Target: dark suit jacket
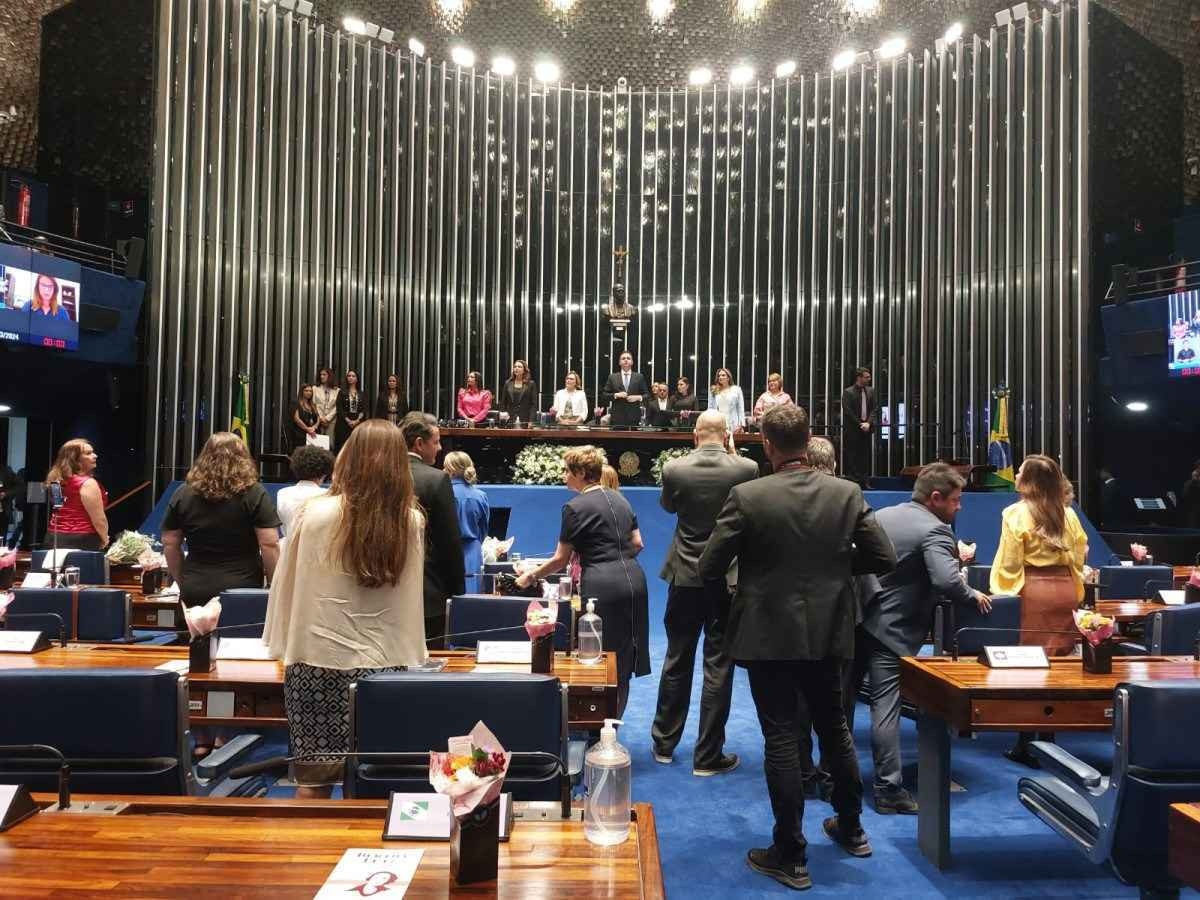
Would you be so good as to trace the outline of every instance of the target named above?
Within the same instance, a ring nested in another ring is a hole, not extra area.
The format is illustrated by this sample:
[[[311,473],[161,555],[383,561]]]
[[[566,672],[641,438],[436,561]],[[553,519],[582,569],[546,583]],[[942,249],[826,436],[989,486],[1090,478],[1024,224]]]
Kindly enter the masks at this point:
[[[791,469],[733,487],[700,560],[700,576],[709,581],[723,577],[734,557],[739,559],[739,579],[725,636],[727,653],[736,661],[849,659],[853,654],[857,605],[852,577],[856,574],[889,572],[896,566],[895,552],[856,484],[807,469]]]
[[[644,404],[646,412],[646,424],[655,427],[669,427],[673,422],[677,414],[672,410],[669,398],[665,411],[659,408],[658,398],[652,396],[647,398]]]
[[[427,618],[445,614],[445,604],[447,597],[465,592],[465,570],[455,502],[450,479],[443,471],[426,464],[416,456],[409,454],[415,493],[426,515],[426,543],[424,567],[424,613]],[[426,635],[431,639],[439,635]]]
[[[891,540],[898,558],[897,569],[880,577],[869,575],[861,579],[863,603],[863,628],[900,657],[915,655],[929,633],[936,604],[942,600],[975,606],[975,595],[960,576],[957,541],[951,528],[920,503],[911,501],[878,511],[875,518]]]
[[[388,395],[386,389],[377,395],[374,408],[374,418],[386,419],[388,415]],[[398,421],[404,417],[410,410],[407,397],[403,388],[399,388],[397,394],[397,413]]]
[[[731,489],[737,485],[757,477],[758,465],[750,459],[729,455],[720,446],[711,447],[705,446],[686,457],[670,461],[663,469],[660,502],[665,511],[677,514],[676,528],[659,577],[678,586],[698,587],[703,584],[699,571],[699,560]]]
[[[864,421],[870,422],[873,428],[878,424],[878,407],[874,389],[869,387],[865,389],[867,393],[867,406],[868,414],[866,418],[862,418],[861,402],[859,390],[856,386],[852,385],[844,390],[841,397],[842,417],[842,428],[861,433],[857,426]]]
[[[631,395],[637,395],[645,398],[650,396],[649,386],[644,376],[638,372],[631,372],[628,391],[623,385],[622,373],[618,371],[610,375],[602,390],[601,396],[604,405],[608,407],[610,417],[610,425],[618,427],[636,425],[640,423],[642,403],[614,399],[615,394],[624,391]]]

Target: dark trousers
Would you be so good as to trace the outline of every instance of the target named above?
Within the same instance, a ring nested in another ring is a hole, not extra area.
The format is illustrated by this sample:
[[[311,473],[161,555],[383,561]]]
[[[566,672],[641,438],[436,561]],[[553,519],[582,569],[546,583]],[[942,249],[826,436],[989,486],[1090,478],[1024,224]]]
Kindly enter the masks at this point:
[[[431,651],[445,648],[445,636],[447,628],[447,617],[444,611],[441,615],[425,616],[426,649]]]
[[[813,755],[814,744],[813,737],[813,729],[809,728],[799,735],[800,758],[803,782],[810,787],[809,796],[820,796],[823,792],[821,785],[831,785],[832,778],[823,758],[819,766],[814,760]],[[857,700],[857,685],[855,681],[853,661],[848,660],[839,660],[844,715],[853,741],[853,710]],[[807,710],[806,701],[801,697],[799,715],[811,722],[811,716]],[[824,791],[827,795],[828,787]]]
[[[682,736],[688,713],[697,644],[703,630],[703,686],[701,696],[699,730],[693,756],[694,766],[702,768],[716,764],[722,756],[732,691],[732,663],[724,650],[724,630],[730,603],[729,591],[723,582],[711,582],[701,587],[670,585],[664,622],[668,644],[659,685],[657,707],[652,729],[654,752],[666,756],[672,755]]]
[[[901,706],[899,657],[872,635],[860,627],[856,634],[856,654],[853,669],[852,688],[856,693],[867,674],[870,678],[871,743],[875,770],[874,789],[877,794],[898,790],[903,786],[900,747],[900,720]],[[853,727],[853,706],[847,708],[848,723]]]
[[[865,486],[869,479],[871,467],[871,431],[863,432],[857,423],[851,423],[843,427],[843,473],[846,478]]]
[[[804,800],[801,773],[799,736],[815,726],[824,762],[833,777],[832,803],[844,832],[859,828],[863,793],[856,754],[843,709],[842,686],[844,663],[840,660],[830,658],[813,661],[759,661],[745,664],[765,744],[765,774],[775,820],[773,844],[784,860],[795,862],[806,860],[806,843],[802,831]]]

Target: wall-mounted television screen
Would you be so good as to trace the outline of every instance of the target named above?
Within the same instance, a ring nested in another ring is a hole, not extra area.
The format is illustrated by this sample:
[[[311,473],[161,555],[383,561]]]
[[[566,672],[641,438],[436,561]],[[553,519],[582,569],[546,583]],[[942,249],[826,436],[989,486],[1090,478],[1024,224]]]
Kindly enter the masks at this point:
[[[1169,375],[1177,377],[1200,376],[1200,291],[1174,293],[1168,297],[1168,367]]]
[[[80,281],[52,274],[0,263],[0,340],[26,343],[58,349],[77,350],[79,341],[79,320],[82,295]]]

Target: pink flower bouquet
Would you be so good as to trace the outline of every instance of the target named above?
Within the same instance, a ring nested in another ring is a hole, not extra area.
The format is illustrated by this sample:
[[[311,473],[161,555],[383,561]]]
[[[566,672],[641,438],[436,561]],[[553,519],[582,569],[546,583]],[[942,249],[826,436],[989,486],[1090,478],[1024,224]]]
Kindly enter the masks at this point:
[[[543,607],[537,599],[531,601],[527,608],[527,613],[525,625],[525,629],[531,641],[554,633],[557,623],[557,602],[551,601],[548,607]]]
[[[200,638],[213,632],[217,626],[221,611],[221,605],[218,597],[214,597],[202,606],[186,607],[184,611],[185,621],[190,635],[192,639]]]
[[[430,752],[429,780],[435,791],[451,798],[453,813],[460,820],[471,814],[478,807],[485,806],[498,799],[511,759],[511,754],[506,752],[493,733],[482,722],[478,722],[469,735],[449,739],[447,753]]]
[[[1094,647],[1113,635],[1115,628],[1115,620],[1089,610],[1075,610],[1073,614],[1076,627],[1087,641]]]
[[[1130,544],[1130,549],[1132,558],[1135,563],[1143,563],[1148,553],[1148,548],[1144,545],[1135,542]]]

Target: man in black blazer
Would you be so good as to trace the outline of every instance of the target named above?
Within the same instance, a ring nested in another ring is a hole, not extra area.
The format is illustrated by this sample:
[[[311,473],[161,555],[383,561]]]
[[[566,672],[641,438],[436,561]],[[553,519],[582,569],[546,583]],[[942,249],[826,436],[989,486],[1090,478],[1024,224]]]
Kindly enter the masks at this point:
[[[678,516],[674,535],[660,575],[669,585],[664,623],[668,645],[660,679],[656,713],[652,728],[653,754],[658,763],[669,763],[682,735],[687,719],[697,643],[703,629],[703,688],[701,696],[699,731],[693,754],[693,774],[701,777],[725,773],[737,767],[738,756],[722,752],[732,692],[732,663],[723,646],[723,633],[729,610],[729,593],[725,577],[705,583],[699,576],[699,559],[732,487],[757,477],[758,467],[754,461],[728,453],[726,446],[726,421],[723,414],[714,410],[700,414],[694,431],[695,453],[669,462],[663,469],[660,502],[665,510]]]
[[[602,390],[602,401],[608,408],[610,419],[609,424],[613,427],[636,427],[641,421],[643,402],[649,390],[646,380],[641,373],[633,371],[633,355],[626,350],[619,357],[619,370],[610,375]]]
[[[435,417],[421,412],[412,412],[405,416],[400,425],[408,450],[415,493],[426,516],[426,544],[424,564],[424,609],[427,644],[431,649],[441,648],[446,630],[446,598],[465,592],[465,569],[455,501],[449,477],[433,465],[441,449],[439,429]]]
[[[871,386],[872,376],[869,368],[856,368],[855,382],[844,390],[841,398],[842,420],[843,471],[845,476],[866,488],[871,468],[871,442],[874,429],[877,423],[878,411],[875,395]]]
[[[992,608],[988,596],[969,587],[960,574],[959,548],[951,525],[960,507],[964,479],[946,463],[934,463],[920,470],[910,502],[879,510],[875,517],[892,542],[899,560],[895,570],[880,577],[866,575],[860,582],[864,616],[857,633],[854,673],[855,692],[869,671],[871,684],[872,749],[875,767],[874,806],[880,814],[916,814],[918,805],[902,784],[899,738],[900,699],[900,656],[915,656],[930,630],[938,601],[973,605],[986,614]],[[847,715],[852,723],[853,707],[848,702]]]
[[[771,409],[762,419],[763,449],[775,472],[732,489],[700,560],[699,573],[706,581],[722,577],[735,557],[738,561],[738,582],[726,631],[726,648],[733,660],[746,668],[765,743],[765,771],[775,822],[772,847],[749,850],[749,866],[791,887],[803,890],[811,885],[806,866],[806,844],[801,827],[804,806],[798,734],[814,726],[820,740],[823,762],[833,777],[832,804],[837,814],[823,822],[824,832],[854,856],[869,856],[872,850],[860,823],[862,787],[853,741],[845,718],[841,683],[845,661],[853,657],[856,604],[852,575],[889,572],[896,566],[895,552],[856,484],[814,471],[804,460],[810,432],[807,414],[794,404]]]

